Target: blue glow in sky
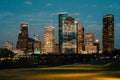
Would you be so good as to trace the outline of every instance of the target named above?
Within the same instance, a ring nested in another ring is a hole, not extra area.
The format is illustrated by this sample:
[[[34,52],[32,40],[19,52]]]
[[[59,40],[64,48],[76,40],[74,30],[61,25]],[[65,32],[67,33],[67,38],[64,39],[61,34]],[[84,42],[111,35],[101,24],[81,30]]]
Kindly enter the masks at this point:
[[[102,20],[103,16],[110,13],[114,15],[115,21],[114,20],[115,24],[115,46],[116,48],[120,48],[120,41],[119,43],[120,37],[120,31],[119,33],[120,27],[120,0],[0,0],[0,47],[4,47],[3,46],[4,41],[13,41],[14,43],[14,47],[15,47],[18,36],[18,33],[20,29],[20,26],[19,26],[21,22],[27,22],[29,25],[29,35],[32,39],[34,34],[38,34],[41,40],[43,41],[44,26],[45,27],[51,25],[55,27],[55,38],[57,43],[58,41],[58,12],[68,12],[68,15],[73,17],[74,18],[78,21],[82,23],[85,29],[85,32],[90,32],[94,33],[95,37],[95,39],[102,39]]]

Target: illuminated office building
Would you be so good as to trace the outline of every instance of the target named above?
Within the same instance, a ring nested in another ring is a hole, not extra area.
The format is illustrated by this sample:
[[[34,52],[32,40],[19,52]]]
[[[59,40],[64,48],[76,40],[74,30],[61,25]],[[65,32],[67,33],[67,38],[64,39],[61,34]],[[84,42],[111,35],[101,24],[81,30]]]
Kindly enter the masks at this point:
[[[97,46],[94,45],[94,34],[92,33],[86,33],[86,37],[85,35],[86,39],[86,41],[85,48],[86,54],[90,54],[98,52],[97,51]]]
[[[26,53],[28,49],[28,24],[26,23],[21,23],[20,26],[20,31],[18,35],[18,39],[16,47],[17,51],[18,50],[24,51]]]
[[[78,43],[77,48],[78,46],[77,50],[78,48],[78,53],[82,53],[84,50],[84,29],[81,23],[78,23],[78,41],[77,45]]]
[[[34,54],[41,54],[41,42],[38,35],[34,35]]]
[[[65,19],[69,16],[68,15],[66,12],[61,12],[60,14],[59,12],[58,19],[59,24],[58,22],[59,30],[59,50],[61,54],[62,52],[62,45],[64,40],[63,39],[64,35],[63,37],[63,27]]]
[[[55,53],[57,53],[58,55],[59,51],[59,44],[55,44]]]
[[[44,40],[44,48],[46,53],[54,53],[55,52],[55,48],[53,47],[55,47],[54,34],[54,27],[50,26],[46,27],[45,27]]]
[[[105,15],[103,18],[103,29],[102,36],[103,48],[103,52],[107,52],[105,51],[110,52],[114,50],[114,16],[111,14],[107,14],[109,15]]]
[[[62,45],[61,43],[62,49],[62,53],[69,54],[73,53],[77,53],[77,21],[75,19],[71,17],[67,17],[64,21],[62,28]]]
[[[4,48],[5,48],[12,51],[13,47],[13,43],[11,41],[9,42],[4,42]]]
[[[30,38],[28,38],[28,49],[27,50],[28,54],[32,54],[34,50],[34,39]]]
[[[94,43],[94,34],[92,33],[86,33],[86,46],[90,46],[91,44],[91,47]]]

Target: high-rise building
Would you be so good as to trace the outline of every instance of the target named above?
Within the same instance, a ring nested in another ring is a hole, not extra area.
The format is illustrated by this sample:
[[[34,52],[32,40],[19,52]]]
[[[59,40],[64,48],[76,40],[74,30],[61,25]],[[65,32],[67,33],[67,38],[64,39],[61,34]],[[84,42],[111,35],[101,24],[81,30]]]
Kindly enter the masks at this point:
[[[4,42],[4,48],[5,48],[12,51],[13,47],[13,43],[11,41],[9,42]]]
[[[87,54],[90,54],[98,52],[97,51],[97,46],[94,45],[94,34],[92,33],[86,33],[86,39],[85,50]]]
[[[89,46],[92,45],[90,46],[94,45],[94,34],[92,33],[86,33],[86,46]]]
[[[25,51],[23,52],[26,53],[28,49],[28,24],[26,23],[21,23],[20,26],[20,31],[18,35],[18,39],[16,47],[17,50]]]
[[[28,54],[32,54],[34,50],[34,39],[30,38],[28,38],[28,49],[27,50]]]
[[[34,54],[41,54],[41,42],[38,35],[34,35]]]
[[[69,15],[65,12],[61,12],[60,14],[59,12],[58,19],[59,24],[58,22],[59,28],[59,50],[61,54],[62,52],[62,45],[64,40],[63,39],[63,25],[65,20],[68,16]]]
[[[59,51],[59,44],[55,44],[55,53],[57,53],[58,55]]]
[[[84,29],[81,23],[78,23],[78,40],[77,38],[78,42],[77,48],[78,46],[77,50],[78,48],[78,53],[82,53],[83,50],[84,52]]]
[[[62,53],[69,54],[73,53],[77,53],[77,22],[74,18],[70,17],[67,17],[64,21],[62,28],[62,44],[61,42],[62,49]]]
[[[114,50],[114,16],[111,14],[107,14],[109,15],[105,15],[103,18],[103,27],[102,36],[103,48],[103,52],[108,51],[106,52],[110,52]]]
[[[46,27],[45,27],[44,40],[44,48],[46,53],[54,53],[55,51],[55,47],[54,34],[54,27],[50,26]]]

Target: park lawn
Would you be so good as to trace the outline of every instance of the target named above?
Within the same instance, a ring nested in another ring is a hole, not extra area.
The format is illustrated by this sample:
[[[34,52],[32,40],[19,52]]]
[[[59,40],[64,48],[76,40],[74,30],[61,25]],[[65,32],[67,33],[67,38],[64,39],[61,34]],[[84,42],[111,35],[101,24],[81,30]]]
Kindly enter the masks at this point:
[[[119,69],[118,71],[107,70],[102,66],[104,65],[99,65],[83,64],[72,64],[70,65],[65,65],[57,67],[40,68],[29,68],[15,69],[11,69],[1,70],[0,73],[0,80],[120,80],[120,73]]]

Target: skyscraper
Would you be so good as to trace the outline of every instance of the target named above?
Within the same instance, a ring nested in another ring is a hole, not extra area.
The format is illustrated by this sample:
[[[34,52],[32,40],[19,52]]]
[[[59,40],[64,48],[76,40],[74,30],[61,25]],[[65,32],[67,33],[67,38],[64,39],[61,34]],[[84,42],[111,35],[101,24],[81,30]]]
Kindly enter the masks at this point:
[[[92,33],[86,33],[86,46],[90,46],[94,45],[94,34]]]
[[[105,51],[110,52],[114,50],[114,16],[112,14],[108,14],[109,15],[105,15],[103,18],[103,27],[102,36],[103,48],[103,52],[107,52]]]
[[[44,48],[46,53],[54,53],[55,52],[54,48],[55,50],[55,46],[54,35],[54,27],[50,26],[46,27],[45,27],[44,40]]]
[[[78,43],[77,48],[78,46],[77,50],[78,48],[78,53],[81,53],[84,49],[84,29],[81,23],[79,23],[77,24],[78,28],[78,40],[77,38],[78,42],[77,45]]]
[[[97,46],[94,45],[94,34],[92,33],[86,33],[86,39],[85,50],[87,54],[90,54],[98,52],[97,51]]]
[[[34,39],[30,38],[28,38],[28,47],[26,51],[29,53],[27,54],[32,54],[34,50]]]
[[[13,43],[11,41],[9,42],[4,42],[4,48],[5,48],[12,51],[13,47]]]
[[[73,53],[77,53],[77,21],[75,19],[71,17],[67,17],[64,21],[62,28],[62,43],[61,44],[62,48],[61,46],[62,49],[62,53],[69,54]]]
[[[34,35],[34,54],[40,54],[41,52],[41,42],[38,35]]]
[[[21,23],[20,26],[20,31],[18,35],[18,39],[16,47],[16,49],[23,51],[26,53],[28,48],[28,24],[26,23]]]
[[[68,16],[69,15],[65,12],[61,12],[60,14],[59,12],[58,19],[59,25],[58,23],[59,29],[59,49],[60,53],[62,53],[62,49],[63,39],[63,27],[64,21]]]

